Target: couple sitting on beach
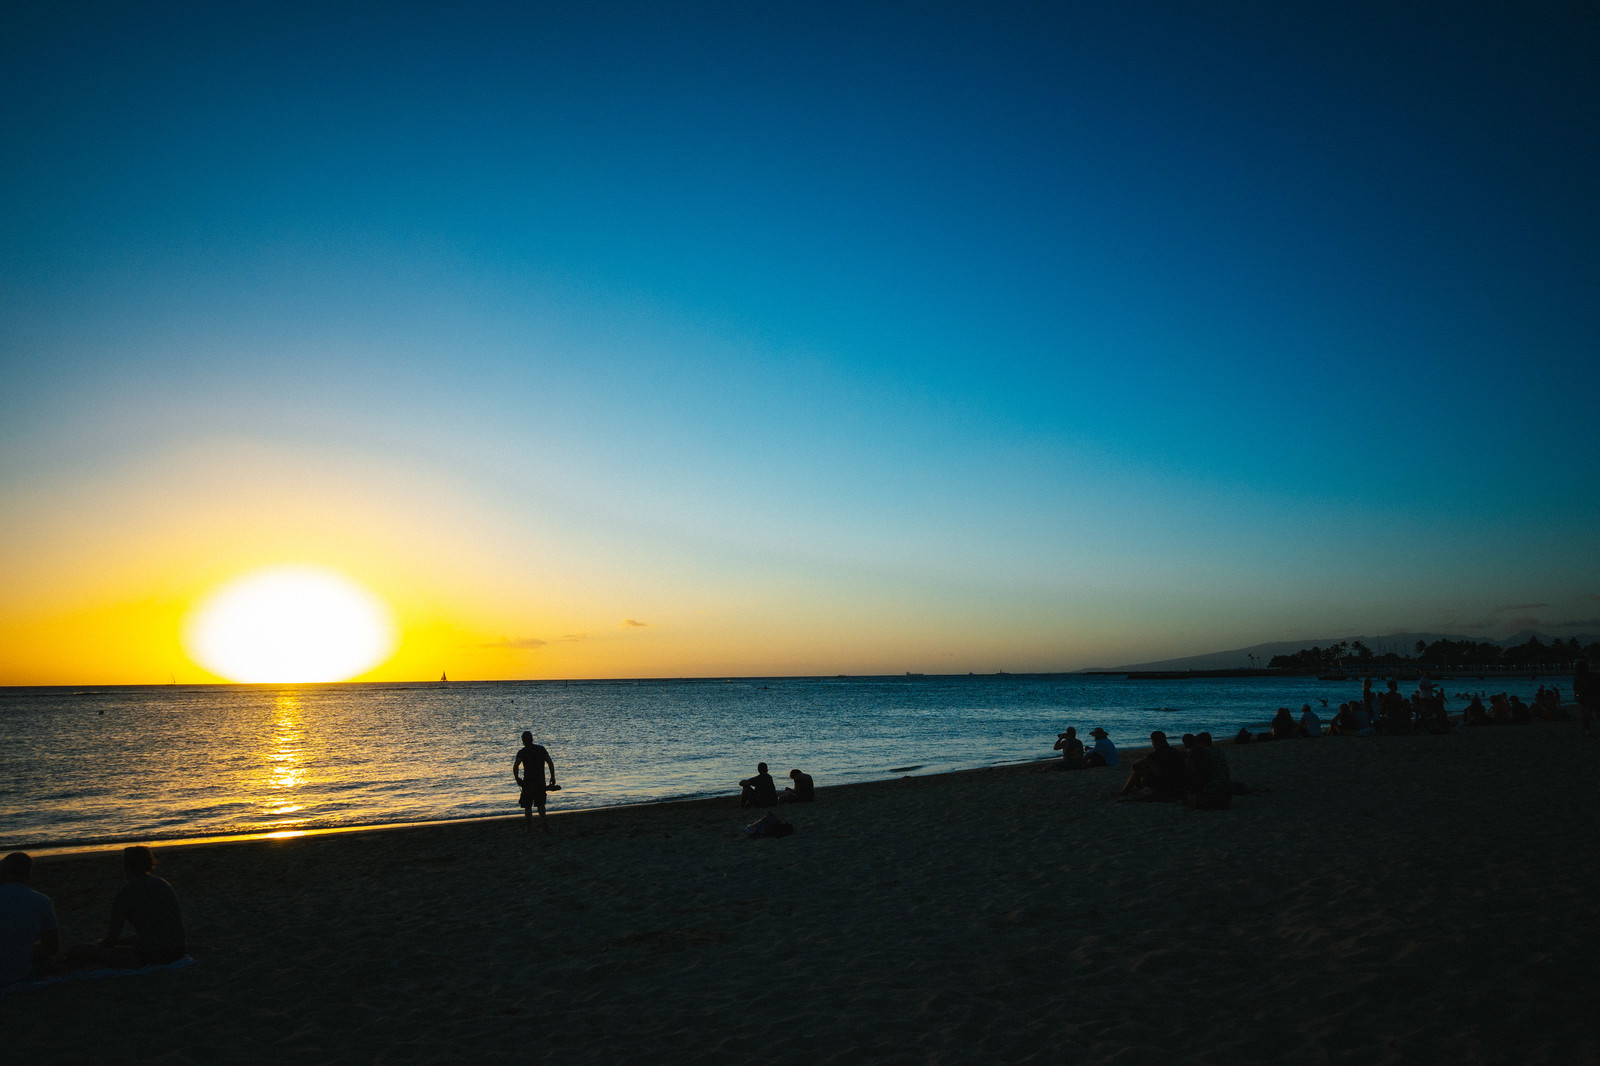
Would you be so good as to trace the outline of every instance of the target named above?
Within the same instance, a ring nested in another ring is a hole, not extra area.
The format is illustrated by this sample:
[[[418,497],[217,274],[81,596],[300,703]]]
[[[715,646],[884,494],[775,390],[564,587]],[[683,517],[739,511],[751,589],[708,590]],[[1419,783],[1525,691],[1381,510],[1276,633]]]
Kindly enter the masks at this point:
[[[757,775],[740,781],[741,790],[740,807],[771,807],[781,803],[813,802],[814,798],[814,782],[812,777],[797,769],[791,769],[789,776],[793,784],[785,788],[780,797],[765,762],[760,762]]]
[[[28,887],[34,861],[24,852],[13,853],[0,860],[0,986],[46,976],[58,969],[132,969],[175,962],[185,954],[185,939],[178,899],[170,884],[153,873],[154,859],[149,847],[137,846],[123,849],[123,862],[126,882],[114,899],[108,933],[99,943],[73,946],[58,963],[59,932],[50,898]],[[133,925],[135,936],[123,937],[126,925]]]
[[[1185,734],[1182,739],[1183,752],[1171,747],[1164,732],[1156,731],[1151,734],[1152,751],[1134,762],[1127,780],[1117,794],[1122,798],[1167,801],[1183,799],[1191,806],[1202,809],[1214,809],[1228,805],[1234,790],[1228,765],[1220,750],[1215,748],[1209,733]]]
[[[1062,762],[1057,764],[1060,769],[1073,770],[1097,766],[1113,766],[1118,764],[1117,750],[1104,729],[1097,727],[1090,732],[1096,738],[1093,748],[1086,753],[1082,741],[1078,739],[1076,727],[1070,727],[1059,735],[1053,749],[1062,751]]]

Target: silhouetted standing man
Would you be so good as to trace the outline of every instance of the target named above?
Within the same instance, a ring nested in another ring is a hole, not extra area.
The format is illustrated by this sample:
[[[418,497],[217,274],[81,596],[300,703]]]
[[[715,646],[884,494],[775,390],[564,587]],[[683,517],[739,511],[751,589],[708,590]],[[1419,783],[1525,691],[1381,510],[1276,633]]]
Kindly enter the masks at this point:
[[[549,831],[546,815],[546,790],[556,788],[554,763],[546,748],[534,743],[530,732],[522,732],[523,746],[516,755],[513,766],[513,775],[521,789],[519,804],[525,811],[525,830],[531,831],[532,809],[537,806],[545,833]],[[543,769],[546,764],[549,768],[549,781],[547,785]]]

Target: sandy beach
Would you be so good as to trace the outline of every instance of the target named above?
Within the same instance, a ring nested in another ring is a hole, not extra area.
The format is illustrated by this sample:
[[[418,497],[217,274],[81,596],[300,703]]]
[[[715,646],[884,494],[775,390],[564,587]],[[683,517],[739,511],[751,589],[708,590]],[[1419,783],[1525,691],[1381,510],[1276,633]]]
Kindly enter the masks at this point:
[[[194,965],[179,971],[63,984],[0,997],[7,1060],[66,1063],[97,1053],[142,1063],[530,1061],[558,1063],[1287,1062],[1598,1063],[1600,820],[1594,773],[1600,739],[1581,738],[1575,721],[1407,738],[1341,738],[1224,746],[1236,779],[1267,789],[1216,813],[1109,799],[1125,769],[1056,773],[1048,763],[834,788],[817,766],[818,803],[781,810],[798,830],[786,839],[746,840],[741,828],[754,818],[733,799],[557,815],[550,836],[525,836],[518,819],[242,843],[159,847],[160,872],[182,896]],[[116,851],[41,858],[32,885],[55,899],[64,944],[98,938],[121,873]]]

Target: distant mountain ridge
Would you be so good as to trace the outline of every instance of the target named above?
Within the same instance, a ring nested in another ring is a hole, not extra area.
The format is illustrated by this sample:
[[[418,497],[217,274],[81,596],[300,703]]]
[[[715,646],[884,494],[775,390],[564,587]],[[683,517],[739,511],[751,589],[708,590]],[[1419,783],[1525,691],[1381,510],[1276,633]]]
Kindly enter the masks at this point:
[[[1108,672],[1245,669],[1255,667],[1265,668],[1274,656],[1294,653],[1307,648],[1360,641],[1377,655],[1393,652],[1403,655],[1412,655],[1418,640],[1428,644],[1441,640],[1493,643],[1505,647],[1520,645],[1535,636],[1547,643],[1557,638],[1543,633],[1523,631],[1508,638],[1500,639],[1425,632],[1396,633],[1378,637],[1356,636],[1271,642],[1238,649],[1116,667],[1095,668]],[[1600,638],[1593,635],[1577,634],[1578,643],[1586,646]],[[1562,635],[1561,640],[1572,639]]]

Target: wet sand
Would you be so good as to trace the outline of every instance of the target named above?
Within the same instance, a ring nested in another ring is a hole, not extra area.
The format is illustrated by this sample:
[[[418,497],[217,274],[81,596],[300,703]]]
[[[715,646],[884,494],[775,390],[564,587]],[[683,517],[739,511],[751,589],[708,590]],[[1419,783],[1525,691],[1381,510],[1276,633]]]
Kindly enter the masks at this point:
[[[183,897],[194,965],[181,971],[56,985],[0,998],[0,1029],[8,1060],[62,1062],[97,1052],[137,1062],[443,1062],[467,1059],[562,1063],[1279,1062],[1600,1063],[1594,1006],[1600,1001],[1600,802],[1595,775],[1600,739],[1580,738],[1577,723],[1551,723],[1434,737],[1346,738],[1223,746],[1236,778],[1269,789],[1216,813],[1110,799],[1126,768],[1059,773],[1042,764],[832,788],[819,767],[816,804],[780,810],[798,829],[784,840],[746,840],[736,799],[585,812],[552,818],[550,837],[524,835],[519,819],[292,839],[158,848],[161,870]],[[121,872],[116,852],[41,858],[33,885],[54,898],[66,944],[98,938]]]

